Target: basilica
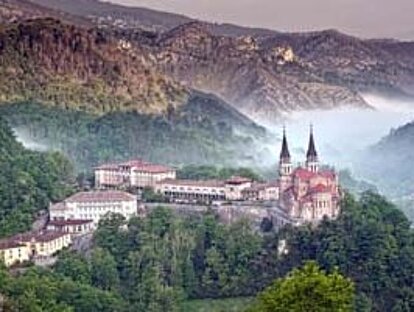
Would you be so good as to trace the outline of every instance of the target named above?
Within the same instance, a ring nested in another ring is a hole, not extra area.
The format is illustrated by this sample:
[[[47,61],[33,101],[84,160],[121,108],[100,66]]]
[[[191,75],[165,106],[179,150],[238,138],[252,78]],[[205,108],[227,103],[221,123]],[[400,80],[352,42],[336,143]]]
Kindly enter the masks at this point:
[[[336,218],[340,211],[340,206],[341,194],[339,186],[338,177],[335,171],[331,169],[321,169],[314,139],[313,131],[311,126],[308,148],[306,155],[305,165],[294,168],[292,162],[287,140],[286,131],[284,130],[281,150],[279,162],[279,179],[278,183],[279,189],[279,205],[287,212],[290,217],[298,223],[313,222],[317,222],[321,220],[325,217],[330,218]]]

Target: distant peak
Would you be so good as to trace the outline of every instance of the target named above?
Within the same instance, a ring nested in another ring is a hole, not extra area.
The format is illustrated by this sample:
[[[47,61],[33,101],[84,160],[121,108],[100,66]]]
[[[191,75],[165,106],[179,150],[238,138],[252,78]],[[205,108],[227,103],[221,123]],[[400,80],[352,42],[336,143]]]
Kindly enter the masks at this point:
[[[180,25],[167,32],[163,33],[160,38],[160,43],[164,45],[173,45],[179,42],[183,43],[184,42],[188,43],[188,44],[196,46],[199,42],[205,38],[209,38],[213,36],[209,25],[205,23],[196,21]]]
[[[198,21],[190,21],[192,22],[185,23],[176,27],[169,31],[164,34],[170,35],[176,35],[192,33],[202,33],[206,34],[211,35],[211,26],[208,24],[204,22]]]

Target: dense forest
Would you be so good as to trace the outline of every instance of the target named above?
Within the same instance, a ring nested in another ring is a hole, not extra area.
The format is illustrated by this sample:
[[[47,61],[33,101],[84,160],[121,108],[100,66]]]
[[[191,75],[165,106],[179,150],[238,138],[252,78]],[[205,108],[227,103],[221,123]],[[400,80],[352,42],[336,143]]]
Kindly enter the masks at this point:
[[[78,171],[88,171],[92,167],[100,163],[139,157],[150,161],[178,165],[186,163],[203,164],[216,162],[225,165],[234,164],[235,157],[241,163],[251,164],[264,152],[262,143],[267,141],[266,131],[230,108],[225,106],[215,98],[194,94],[186,105],[178,110],[171,109],[166,115],[144,115],[134,112],[116,112],[103,115],[95,115],[70,109],[54,108],[32,103],[18,103],[14,105],[0,106],[0,112],[18,132],[22,139],[29,143],[55,150],[61,151],[70,158]]]
[[[221,167],[209,165],[202,165],[198,166],[194,165],[188,165],[180,168],[177,172],[177,178],[181,179],[200,180],[207,180],[212,179],[225,180],[230,178],[233,176],[239,176],[251,179],[251,180],[260,181],[263,179],[258,173],[249,168],[241,167],[237,168],[227,167]]]
[[[260,234],[253,230],[247,220],[228,225],[219,223],[215,215],[210,213],[200,216],[184,217],[175,215],[172,211],[161,207],[153,210],[144,218],[134,218],[127,222],[120,216],[114,214],[103,220],[94,237],[94,247],[87,256],[65,251],[52,271],[32,270],[14,279],[3,272],[0,292],[6,297],[10,305],[19,307],[22,311],[57,311],[182,311],[183,304],[190,299],[241,297],[255,296],[270,285],[251,305],[262,304],[261,300],[276,287],[285,289],[281,280],[272,284],[274,280],[289,274],[300,274],[292,270],[311,260],[329,274],[316,280],[334,277],[338,274],[352,280],[352,285],[343,280],[339,285],[348,291],[354,289],[343,298],[335,296],[332,300],[340,300],[348,308],[337,311],[365,311],[412,311],[414,299],[414,234],[406,217],[395,207],[380,196],[367,192],[358,201],[348,195],[344,200],[342,213],[338,220],[332,221],[325,220],[317,227],[286,228],[277,234],[272,231]],[[309,274],[309,270],[319,273],[319,269],[304,267],[302,274]],[[23,308],[30,298],[31,310]]]
[[[31,225],[37,212],[47,208],[50,201],[56,201],[63,198],[73,191],[74,185],[73,168],[69,161],[63,156],[57,152],[47,153],[34,152],[25,149],[21,144],[17,142],[12,131],[6,122],[0,117],[0,233],[0,237],[27,230]]]

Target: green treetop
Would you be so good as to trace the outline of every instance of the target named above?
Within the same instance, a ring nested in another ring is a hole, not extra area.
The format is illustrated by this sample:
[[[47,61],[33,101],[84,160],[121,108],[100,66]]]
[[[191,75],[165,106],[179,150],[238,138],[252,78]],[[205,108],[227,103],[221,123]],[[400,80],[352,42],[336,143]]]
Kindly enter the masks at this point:
[[[295,269],[284,278],[278,279],[269,287],[259,294],[256,303],[250,310],[250,312],[275,312],[280,311],[301,312],[305,311],[310,312],[344,312],[353,310],[354,294],[354,286],[351,280],[341,275],[336,271],[330,274],[328,274],[321,270],[315,262],[308,262],[300,269]]]

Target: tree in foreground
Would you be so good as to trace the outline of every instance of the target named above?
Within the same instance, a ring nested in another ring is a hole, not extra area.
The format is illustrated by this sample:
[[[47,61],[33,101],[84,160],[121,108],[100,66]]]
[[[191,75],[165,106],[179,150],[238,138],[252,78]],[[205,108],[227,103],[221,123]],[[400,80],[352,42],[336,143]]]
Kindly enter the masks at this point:
[[[345,312],[353,310],[354,294],[354,286],[351,280],[341,275],[336,271],[330,274],[321,270],[315,262],[308,262],[300,269],[296,269],[289,273],[287,277],[276,280],[273,284],[258,295],[256,302],[249,310],[249,312],[275,312],[280,311],[301,312],[305,311],[310,312]]]

